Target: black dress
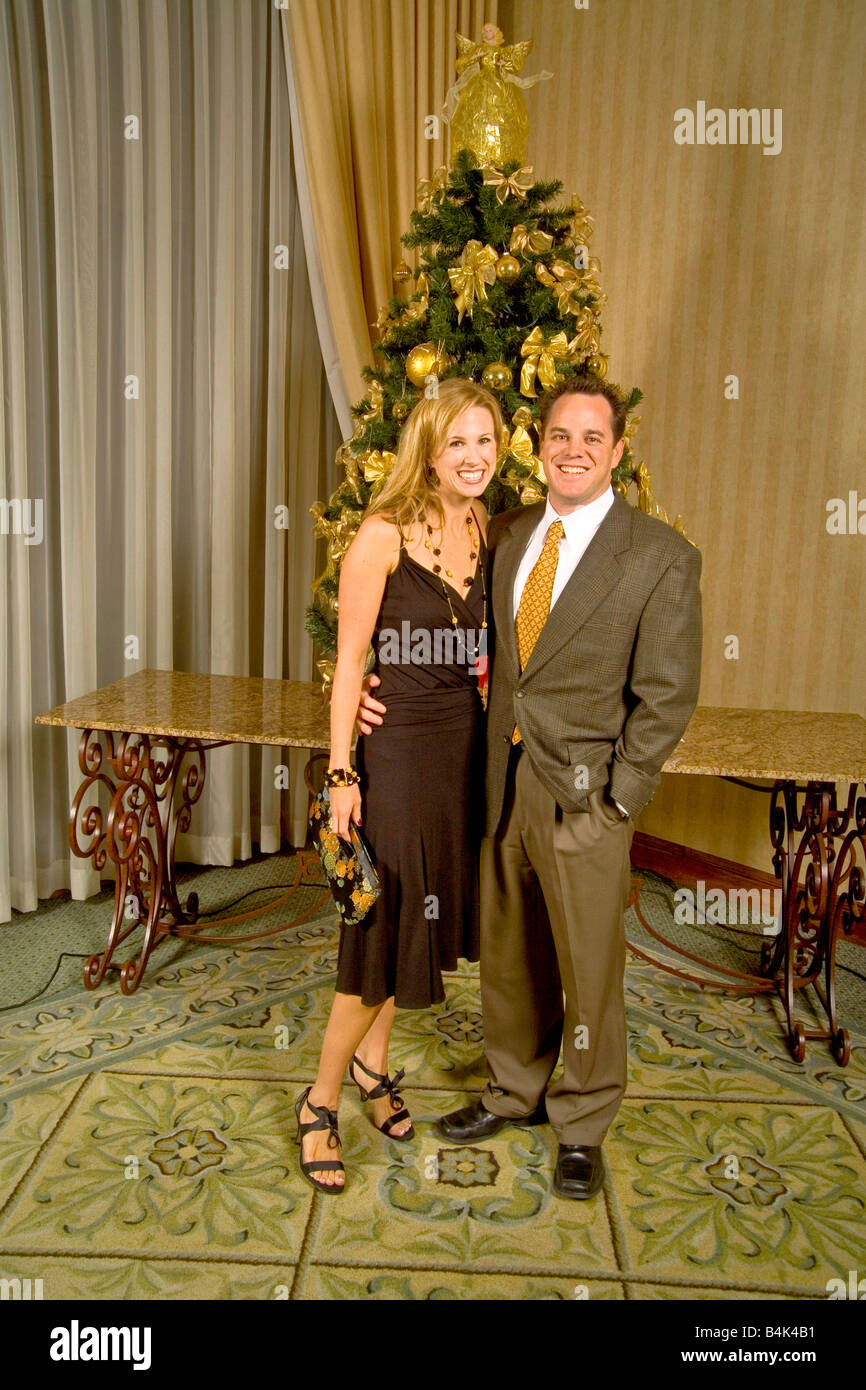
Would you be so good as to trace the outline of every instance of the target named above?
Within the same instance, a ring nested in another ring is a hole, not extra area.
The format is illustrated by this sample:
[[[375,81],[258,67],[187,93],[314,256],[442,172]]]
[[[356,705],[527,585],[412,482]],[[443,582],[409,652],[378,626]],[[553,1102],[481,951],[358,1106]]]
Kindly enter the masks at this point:
[[[439,578],[401,549],[397,566],[387,581],[373,639],[381,685],[373,693],[388,707],[382,724],[357,740],[356,765],[361,777],[362,828],[373,850],[382,892],[362,925],[342,927],[336,990],[358,996],[371,1007],[393,995],[398,1008],[422,1008],[445,1000],[441,971],[455,969],[459,957],[475,962],[479,958],[478,862],[483,820],[485,726],[477,679],[467,653],[481,638],[483,611],[482,567],[487,563],[483,540],[474,579],[465,599],[449,585],[450,608]],[[464,641],[455,640],[451,608]]]

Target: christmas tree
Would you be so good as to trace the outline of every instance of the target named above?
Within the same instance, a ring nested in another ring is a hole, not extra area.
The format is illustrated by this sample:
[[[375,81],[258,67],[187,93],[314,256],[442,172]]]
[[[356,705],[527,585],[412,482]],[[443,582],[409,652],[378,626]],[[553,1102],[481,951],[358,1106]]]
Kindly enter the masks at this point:
[[[497,392],[507,426],[504,457],[483,499],[491,513],[543,499],[547,487],[530,431],[538,416],[538,396],[564,376],[582,372],[606,378],[609,363],[600,349],[602,295],[599,260],[589,254],[593,220],[578,196],[560,204],[561,181],[538,181],[522,162],[526,123],[515,119],[515,103],[523,100],[516,88],[535,80],[503,79],[519,69],[532,41],[503,48],[500,31],[487,25],[482,46],[460,38],[458,100],[451,108],[451,136],[465,142],[451,165],[418,184],[417,205],[401,244],[418,254],[414,271],[402,260],[393,273],[399,289],[379,311],[376,363],[363,369],[369,392],[352,409],[356,431],[336,455],[345,477],[327,503],[315,504],[316,533],[328,541],[327,567],[314,586],[314,602],[307,612],[307,630],[326,654],[318,664],[327,686],[336,649],[339,566],[374,492],[392,464],[401,425],[422,393],[434,394],[439,381],[451,376],[472,377]],[[640,508],[668,519],[653,497],[646,465],[635,461],[630,443],[639,419],[631,414],[642,393],[618,389],[629,411],[622,457],[612,481],[623,496],[634,483]]]

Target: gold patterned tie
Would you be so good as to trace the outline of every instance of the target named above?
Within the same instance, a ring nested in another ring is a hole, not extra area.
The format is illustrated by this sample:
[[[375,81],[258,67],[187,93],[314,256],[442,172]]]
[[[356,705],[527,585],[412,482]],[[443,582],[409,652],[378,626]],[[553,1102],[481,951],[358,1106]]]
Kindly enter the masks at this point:
[[[551,599],[558,559],[558,545],[565,532],[562,521],[554,521],[548,529],[543,548],[539,557],[528,577],[522,593],[515,621],[516,638],[521,672],[525,668],[550,611]],[[521,736],[516,726],[511,737],[513,745],[521,741]]]

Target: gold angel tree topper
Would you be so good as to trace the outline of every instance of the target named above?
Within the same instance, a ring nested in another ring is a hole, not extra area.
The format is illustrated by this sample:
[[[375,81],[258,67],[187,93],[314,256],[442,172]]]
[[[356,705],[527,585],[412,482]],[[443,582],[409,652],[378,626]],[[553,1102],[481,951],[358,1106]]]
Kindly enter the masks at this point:
[[[501,30],[493,23],[483,25],[481,42],[476,44],[462,35],[457,35],[458,56],[456,64],[459,79],[448,91],[442,117],[450,124],[450,145],[452,163],[460,149],[473,150],[481,165],[501,165],[510,161],[525,162],[529,122],[523,90],[553,75],[547,71],[523,79],[519,76],[533,43],[532,38],[506,46]]]

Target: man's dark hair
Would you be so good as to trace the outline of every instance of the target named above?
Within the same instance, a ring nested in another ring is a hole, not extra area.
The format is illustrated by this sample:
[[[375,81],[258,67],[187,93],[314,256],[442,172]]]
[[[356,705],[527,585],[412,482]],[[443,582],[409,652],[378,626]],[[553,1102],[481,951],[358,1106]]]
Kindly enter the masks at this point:
[[[606,399],[611,407],[614,446],[623,437],[627,416],[627,408],[617,389],[612,384],[593,376],[585,375],[575,375],[570,377],[565,377],[540,398],[540,431],[546,430],[547,422],[555,402],[564,396],[575,394],[600,395]]]

